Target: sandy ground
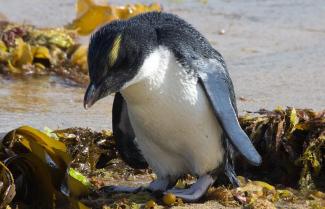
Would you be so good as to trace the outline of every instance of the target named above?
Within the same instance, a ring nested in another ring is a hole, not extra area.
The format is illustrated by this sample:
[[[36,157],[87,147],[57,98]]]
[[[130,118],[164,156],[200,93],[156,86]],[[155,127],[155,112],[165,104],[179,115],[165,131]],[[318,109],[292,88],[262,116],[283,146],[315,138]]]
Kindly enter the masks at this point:
[[[264,108],[272,109],[279,105],[284,106],[306,107],[320,110],[325,108],[325,61],[324,57],[325,47],[325,2],[321,0],[271,0],[259,1],[255,0],[239,1],[228,0],[218,1],[210,1],[206,4],[198,0],[170,0],[161,2],[165,11],[177,14],[190,22],[207,37],[216,48],[223,54],[234,82],[240,111]],[[110,118],[111,98],[102,100],[90,110],[85,111],[82,106],[84,89],[67,86],[62,83],[53,82],[53,78],[37,79],[31,79],[23,81],[10,81],[0,77],[0,132],[8,131],[20,125],[27,124],[40,128],[47,126],[54,128],[60,128],[74,126],[86,126],[97,129],[111,128]],[[23,22],[45,27],[54,26],[61,26],[71,21],[74,17],[74,0],[59,0],[55,1],[45,0],[0,0],[0,13],[12,21]],[[115,4],[122,4],[136,1],[109,1]],[[219,34],[221,30],[225,31],[224,35]]]

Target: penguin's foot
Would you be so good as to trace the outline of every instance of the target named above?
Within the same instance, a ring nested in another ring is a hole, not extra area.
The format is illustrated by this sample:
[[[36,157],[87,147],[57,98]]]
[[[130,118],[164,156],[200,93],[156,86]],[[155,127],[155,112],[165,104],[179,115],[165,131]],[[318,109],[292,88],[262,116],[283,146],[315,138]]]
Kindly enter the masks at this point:
[[[182,189],[174,188],[166,191],[165,194],[168,193],[172,193],[176,196],[188,202],[192,202],[196,201],[202,197],[208,189],[214,182],[215,180],[212,176],[207,174],[207,175],[200,176],[196,183],[194,183],[191,187],[186,189]]]
[[[116,186],[112,185],[114,186],[105,186],[101,188],[100,187],[100,191],[107,193],[136,193],[141,191],[145,191],[146,189],[146,187],[141,187],[143,186],[138,187],[134,187],[120,186]]]
[[[169,187],[170,183],[169,179],[165,178],[160,178],[162,179],[158,179],[153,181],[148,185],[147,189],[153,192],[157,192],[158,191],[162,192],[167,191],[165,190]]]
[[[160,192],[166,191],[169,185],[169,180],[164,178],[165,179],[159,179],[152,181],[147,187],[139,186],[141,187],[136,187],[118,186],[106,186],[101,188],[100,190],[107,193],[136,193],[141,191]]]

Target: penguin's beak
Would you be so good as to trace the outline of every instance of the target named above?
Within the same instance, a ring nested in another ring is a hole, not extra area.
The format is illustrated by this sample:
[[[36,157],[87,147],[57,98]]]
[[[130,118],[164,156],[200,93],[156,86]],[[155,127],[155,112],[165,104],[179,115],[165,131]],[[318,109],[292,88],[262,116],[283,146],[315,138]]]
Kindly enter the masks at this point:
[[[125,82],[123,81],[123,77],[121,76],[122,80],[114,77],[109,77],[101,83],[95,85],[92,81],[90,83],[86,91],[84,98],[84,108],[87,109],[89,108],[99,100],[111,94],[118,92],[121,88]]]
[[[85,94],[84,99],[84,108],[87,109],[89,108],[99,100],[105,97],[118,91],[119,91],[120,87],[118,86],[120,86],[118,82],[112,82],[115,81],[110,79],[108,80],[107,80],[98,85],[96,85],[91,82],[88,87]]]
[[[94,84],[90,83],[86,91],[84,98],[84,108],[87,109],[91,107],[94,103],[100,99],[100,88],[96,88]]]

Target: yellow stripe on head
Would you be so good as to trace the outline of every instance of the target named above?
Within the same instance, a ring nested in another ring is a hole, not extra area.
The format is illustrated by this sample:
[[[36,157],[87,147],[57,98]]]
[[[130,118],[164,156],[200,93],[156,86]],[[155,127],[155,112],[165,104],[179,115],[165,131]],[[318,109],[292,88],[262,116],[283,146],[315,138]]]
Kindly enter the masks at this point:
[[[122,38],[121,34],[120,34],[116,36],[113,42],[112,47],[109,53],[108,60],[108,62],[110,67],[114,65],[118,57],[121,43]]]

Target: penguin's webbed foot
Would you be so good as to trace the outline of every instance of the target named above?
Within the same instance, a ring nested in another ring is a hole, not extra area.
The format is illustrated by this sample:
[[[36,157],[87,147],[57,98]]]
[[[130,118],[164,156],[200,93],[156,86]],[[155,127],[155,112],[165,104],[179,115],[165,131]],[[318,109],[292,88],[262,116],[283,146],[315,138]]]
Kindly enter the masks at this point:
[[[169,185],[169,180],[167,179],[158,179],[153,181],[146,187],[140,186],[141,187],[136,187],[118,186],[106,186],[101,188],[100,190],[106,193],[135,193],[143,191],[158,192],[165,192]]]
[[[165,193],[172,193],[176,196],[188,202],[193,202],[198,200],[203,196],[210,186],[214,183],[215,179],[210,175],[207,174],[207,175],[200,176],[196,183],[194,183],[191,187],[186,189],[182,189],[174,188],[166,191]]]
[[[146,189],[146,187],[141,187],[143,186],[138,187],[134,187],[120,186],[116,186],[112,185],[114,186],[105,186],[101,188],[100,187],[100,191],[107,193],[137,193],[141,191],[145,191]]]

